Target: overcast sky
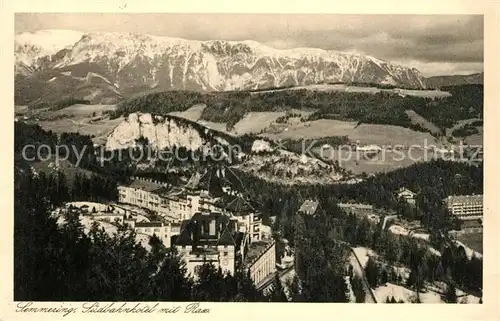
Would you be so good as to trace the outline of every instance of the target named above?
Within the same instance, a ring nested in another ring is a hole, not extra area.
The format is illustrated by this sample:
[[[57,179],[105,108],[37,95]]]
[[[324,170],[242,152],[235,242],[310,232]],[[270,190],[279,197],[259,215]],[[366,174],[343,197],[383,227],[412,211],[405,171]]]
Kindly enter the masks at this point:
[[[15,33],[48,29],[71,29],[85,32],[94,31],[132,32],[199,40],[243,40],[250,39],[278,48],[310,47],[362,53],[417,68],[426,76],[452,74],[468,74],[483,71],[483,17],[478,15],[310,15],[192,14],[64,14],[15,14]]]

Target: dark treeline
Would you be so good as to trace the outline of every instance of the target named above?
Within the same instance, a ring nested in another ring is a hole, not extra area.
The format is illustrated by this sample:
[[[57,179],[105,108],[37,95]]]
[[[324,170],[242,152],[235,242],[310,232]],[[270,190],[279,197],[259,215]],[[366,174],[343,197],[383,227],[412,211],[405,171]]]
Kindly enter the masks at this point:
[[[76,173],[71,182],[62,171],[56,171],[49,173],[40,171],[34,178],[31,173],[18,173],[16,176],[16,191],[21,188],[21,184],[31,184],[30,188],[43,189],[44,197],[51,207],[58,206],[69,201],[117,201],[118,197],[117,184],[115,180],[95,174],[88,175]]]
[[[51,102],[41,102],[35,103],[29,106],[32,109],[38,109],[47,108],[52,111],[56,111],[76,104],[84,104],[89,105],[90,101],[89,100],[81,99],[71,97]]]
[[[26,149],[25,152],[27,157],[31,158],[36,155],[36,147],[37,148],[42,145],[46,145],[53,149],[57,145],[58,139],[57,135],[51,131],[46,131],[42,129],[39,125],[28,124],[23,122],[14,122],[14,152],[19,153],[23,152],[23,148],[29,145],[33,145],[35,149]],[[44,150],[40,151],[44,153],[48,151]],[[41,155],[45,157],[47,155],[43,154]]]
[[[79,167],[114,179],[119,182],[125,182],[129,177],[137,174],[142,175],[149,173],[161,173],[173,168],[184,169],[179,171],[179,177],[189,172],[185,172],[193,167],[203,167],[213,163],[213,159],[221,159],[221,163],[224,162],[223,158],[219,158],[219,154],[224,153],[236,161],[234,155],[235,151],[231,151],[232,146],[239,146],[245,154],[250,151],[255,138],[251,135],[245,135],[234,138],[222,135],[229,140],[230,145],[223,147],[219,144],[210,150],[210,154],[204,154],[201,150],[191,151],[182,146],[174,146],[165,151],[158,151],[154,148],[150,148],[148,140],[142,137],[137,140],[138,146],[121,150],[107,151],[102,147],[94,147],[91,136],[74,133],[63,133],[59,136],[55,133],[43,130],[39,125],[20,122],[15,122],[14,149],[16,156],[26,156],[25,160],[40,161],[39,156],[44,159],[50,156],[49,161],[55,161],[56,152],[60,160],[67,158],[70,163]],[[207,141],[214,141],[214,137],[218,133],[206,132],[199,127],[199,131]],[[155,160],[154,166],[143,171],[137,163],[148,164],[151,160]],[[43,145],[47,146],[44,148],[38,148]],[[25,146],[33,146],[25,149]],[[36,155],[38,150],[40,154]]]
[[[96,222],[86,234],[76,212],[68,211],[63,215],[64,222],[60,227],[48,209],[68,199],[86,197],[85,195],[72,195],[76,188],[70,188],[64,185],[64,176],[60,173],[55,176],[46,176],[42,173],[37,176],[28,175],[16,176],[15,182],[14,229],[14,300],[19,301],[262,301],[285,301],[283,289],[280,284],[275,284],[268,296],[264,296],[257,290],[247,274],[241,271],[236,272],[234,276],[224,274],[212,266],[203,266],[198,273],[197,280],[185,276],[186,268],[174,249],[166,249],[158,238],[154,237],[150,240],[151,251],[147,250],[137,243],[134,231],[125,226],[118,225],[118,233],[110,236]],[[56,186],[56,191],[51,190],[49,186]]]
[[[399,89],[418,90],[427,90],[420,88],[411,86],[397,85],[385,84],[366,82],[328,82],[327,84],[333,85],[344,84],[349,86],[368,87],[372,87],[382,89]]]
[[[359,221],[353,216],[348,217],[344,238],[352,244],[368,247],[374,250],[384,258],[377,261],[372,258],[368,260],[365,271],[370,286],[374,288],[387,282],[401,285],[413,289],[418,293],[424,288],[424,282],[432,282],[439,281],[460,286],[461,288],[480,296],[482,287],[482,260],[474,257],[468,260],[463,247],[443,242],[439,249],[443,254],[438,257],[434,252],[430,251],[429,244],[423,241],[406,236],[395,235],[386,230],[381,230],[380,226],[366,220]],[[405,277],[395,266],[404,266],[410,269],[409,278]]]
[[[429,211],[446,197],[450,195],[483,194],[483,168],[482,163],[476,167],[463,163],[435,160],[430,162],[418,163],[411,166],[376,175],[356,184],[316,185],[283,185],[256,178],[252,175],[239,170],[233,169],[248,191],[253,191],[253,198],[270,213],[278,214],[284,211],[291,213],[296,212],[303,201],[310,198],[333,199],[339,202],[354,202],[371,204],[375,207],[391,210],[400,210],[401,203],[396,196],[396,191],[404,186],[418,194],[417,199],[422,211]],[[239,182],[235,180],[235,186],[242,186]]]
[[[433,123],[441,129],[452,127],[457,121],[472,118],[483,118],[483,85],[469,84],[467,85],[452,86],[440,88],[444,91],[450,92],[453,96],[443,99],[432,101],[424,105],[415,105],[412,109],[421,116]]]
[[[71,200],[76,201],[96,201],[96,202],[105,200],[110,201],[117,201],[118,197],[117,182],[114,180],[109,178],[94,174],[89,177],[76,173],[73,179],[73,184],[71,188]]]
[[[292,225],[296,259],[295,269],[297,277],[290,284],[291,293],[293,301],[304,302],[348,302],[346,281],[343,279],[347,272],[349,249],[344,243],[338,242],[338,238],[335,232],[335,227],[336,221],[335,216],[323,212],[314,217],[298,214],[294,216]]]
[[[467,124],[462,127],[453,130],[452,135],[455,137],[464,137],[469,136],[474,134],[478,134],[479,132],[478,128],[472,124]]]
[[[405,110],[413,110],[442,129],[450,127],[459,120],[478,117],[482,118],[483,98],[483,85],[462,85],[442,88],[452,93],[451,97],[437,99],[408,96],[402,97],[397,94],[388,92],[370,93],[349,93],[337,91],[312,91],[305,89],[274,91],[267,91],[255,93],[241,91],[233,92],[216,92],[206,93],[179,91],[170,91],[150,94],[130,99],[119,104],[117,110],[111,113],[112,118],[135,112],[147,112],[160,115],[164,115],[173,111],[182,111],[201,103],[207,106],[203,111],[202,118],[210,121],[227,123],[230,129],[249,112],[280,111],[292,109],[317,109],[308,120],[327,118],[358,121],[364,123],[397,125],[423,131],[428,131],[412,123]]]
[[[296,214],[301,204],[307,199],[317,199],[320,204],[319,215],[331,216],[336,223],[328,225],[334,239],[344,241],[350,244],[372,248],[392,263],[405,265],[414,271],[408,282],[402,280],[391,270],[377,268],[374,273],[373,284],[375,286],[387,280],[420,290],[424,281],[439,281],[452,282],[478,294],[482,286],[482,260],[474,258],[470,260],[463,260],[463,250],[452,245],[443,236],[451,226],[450,218],[443,206],[442,199],[451,194],[482,194],[482,166],[478,167],[438,160],[433,162],[418,164],[392,172],[380,174],[359,184],[326,186],[322,185],[302,186],[290,186],[277,184],[259,179],[240,171],[236,172],[243,184],[236,182],[235,186],[244,185],[246,191],[250,191],[254,200],[267,215],[276,215],[277,219],[274,228],[294,245],[297,234],[296,224],[297,218]],[[361,220],[353,215],[347,215],[337,207],[337,202],[359,202],[390,210],[401,216],[411,219],[420,219],[424,226],[428,227],[431,233],[431,243],[436,245],[438,250],[444,250],[443,258],[450,257],[441,260],[429,250],[429,244],[410,237],[396,236],[365,218]],[[418,193],[416,208],[410,208],[397,199],[395,192],[402,187],[406,187]],[[314,233],[321,230],[322,226],[318,225],[313,229]]]
[[[281,116],[276,119],[275,122],[278,123],[287,123],[290,118],[300,118],[303,116],[299,113],[288,112],[285,116]]]
[[[17,156],[18,164],[22,166],[25,161],[32,160],[36,162],[46,158],[51,161],[55,161],[57,155],[59,161],[66,159],[72,164],[100,175],[111,178],[117,181],[124,181],[134,172],[135,168],[133,164],[134,151],[124,152],[114,157],[109,157],[113,152],[101,153],[101,149],[95,149],[91,137],[87,135],[82,135],[78,133],[63,133],[59,136],[51,131],[45,131],[37,124],[30,124],[22,122],[15,122],[14,127],[14,151]],[[106,161],[102,161],[97,157],[101,155],[110,158]]]
[[[467,260],[462,249],[446,244],[446,240],[433,241],[443,253],[441,260],[430,252],[429,248],[414,239],[392,235],[366,219],[361,220],[340,210],[336,203],[354,201],[393,211],[402,216],[419,220],[430,229],[434,239],[448,227],[446,211],[442,209],[442,198],[455,194],[482,194],[483,167],[439,160],[379,174],[358,184],[332,185],[282,185],[259,179],[247,173],[235,170],[226,171],[226,177],[234,187],[251,196],[254,207],[262,210],[265,216],[278,216],[274,230],[297,247],[297,277],[290,285],[292,301],[328,301],[345,302],[342,266],[345,250],[338,241],[372,248],[389,261],[410,267],[413,273],[408,280],[398,280],[398,276],[381,263],[370,264],[371,283],[378,284],[389,279],[420,290],[424,281],[439,280],[474,291],[481,290],[482,261],[477,259]],[[48,215],[47,208],[61,204],[68,200],[116,200],[116,181],[93,177],[76,176],[71,187],[66,185],[64,175],[46,176],[41,172],[37,178],[27,174],[16,178],[15,238],[18,293],[25,299],[35,300],[41,297],[74,299],[119,300],[134,295],[130,289],[148,298],[143,292],[138,292],[139,284],[147,284],[154,273],[138,271],[134,283],[119,273],[110,270],[123,261],[106,262],[98,251],[105,251],[112,259],[129,260],[129,266],[141,266],[150,255],[124,234],[117,239],[110,238],[96,228],[87,236],[72,236],[70,243],[65,232],[57,229],[54,221]],[[215,271],[207,271],[207,278],[216,275],[217,283],[204,283],[203,287],[212,289],[231,288],[246,288],[246,297],[232,297],[228,300],[268,300],[253,290],[246,275],[236,276],[241,281],[235,281]],[[20,151],[25,143],[43,143],[54,144],[58,141],[55,134],[43,132],[39,127],[16,123],[15,151]],[[88,146],[90,154],[83,163],[92,168],[97,162],[90,138],[76,134],[67,134],[59,138],[74,146]],[[317,199],[321,204],[316,218],[304,218],[295,214],[305,199]],[[409,210],[394,194],[402,186],[418,193],[416,210]],[[49,284],[67,283],[74,275],[64,270],[72,264],[82,265],[77,269],[81,284],[73,286],[62,285],[53,294],[43,288]],[[99,169],[103,171],[118,170],[124,177],[133,172],[132,161],[114,160]],[[189,288],[190,300],[211,295],[192,294],[198,286],[195,281],[180,282],[179,286]],[[280,285],[276,283],[271,297],[282,298]],[[37,265],[24,264],[28,258],[24,252],[34,256]],[[122,288],[113,288],[105,279],[124,283]],[[73,252],[68,244],[77,244],[82,239],[82,248]],[[76,226],[78,220],[67,216],[68,226]],[[165,300],[184,300],[187,298],[173,298],[166,295]],[[173,253],[171,264],[180,264]],[[359,283],[355,296],[360,300]],[[39,264],[43,267],[40,271],[33,271]],[[153,261],[158,270],[162,263]],[[82,228],[77,225],[71,233]],[[81,250],[84,255],[75,258]],[[94,243],[102,247],[93,249]],[[92,270],[98,261],[102,263]],[[84,291],[96,291],[93,295]],[[35,277],[26,277],[31,272]],[[321,279],[329,282],[316,282]],[[233,171],[238,175],[230,175]]]

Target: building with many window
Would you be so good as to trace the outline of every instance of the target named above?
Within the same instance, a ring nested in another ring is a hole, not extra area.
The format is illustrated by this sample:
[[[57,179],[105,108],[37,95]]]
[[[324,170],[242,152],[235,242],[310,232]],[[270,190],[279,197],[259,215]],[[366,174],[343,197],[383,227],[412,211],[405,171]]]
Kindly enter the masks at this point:
[[[194,214],[202,209],[204,202],[210,202],[211,198],[207,191],[203,190],[195,190],[187,188],[175,188],[171,187],[166,184],[157,182],[150,179],[138,178],[134,178],[130,184],[118,186],[119,197],[118,202],[128,204],[147,209],[156,212],[168,220],[175,221],[181,221],[191,218]]]
[[[172,237],[176,235],[180,234],[180,223],[151,222],[136,222],[135,219],[129,218],[123,221],[130,226],[137,234],[144,234],[152,237],[154,235],[158,237],[162,242],[166,248],[170,248],[172,245]]]
[[[249,271],[250,277],[254,282],[257,287],[261,284],[273,277],[276,270],[276,249],[274,240],[270,239],[266,240],[262,240],[249,244],[244,262],[245,271]]]
[[[338,203],[339,208],[343,209],[346,212],[350,214],[362,214],[360,213],[368,214],[373,212],[373,205],[354,203]]]
[[[239,231],[249,235],[249,242],[255,242],[261,240],[266,230],[262,222],[262,214],[254,209],[249,201],[242,195],[226,195],[218,200],[216,204],[217,210],[237,220]]]
[[[249,272],[252,279],[257,284],[274,273],[276,269],[276,254],[274,242],[270,237],[251,241],[250,234],[247,229],[243,229],[238,217],[231,217],[219,212],[201,212],[195,214],[192,219],[181,222],[180,233],[175,235],[172,231],[171,245],[176,248],[186,264],[187,274],[196,277],[198,270],[205,264],[211,264],[224,273],[234,274],[237,269],[243,269]]]
[[[450,214],[462,221],[481,220],[483,217],[483,195],[461,195],[457,196],[449,196],[443,200],[449,210]]]
[[[118,202],[128,204],[147,209],[157,212],[161,215],[169,215],[170,213],[166,199],[161,195],[168,190],[168,185],[157,182],[150,179],[138,178],[134,178],[130,184],[118,186]]]

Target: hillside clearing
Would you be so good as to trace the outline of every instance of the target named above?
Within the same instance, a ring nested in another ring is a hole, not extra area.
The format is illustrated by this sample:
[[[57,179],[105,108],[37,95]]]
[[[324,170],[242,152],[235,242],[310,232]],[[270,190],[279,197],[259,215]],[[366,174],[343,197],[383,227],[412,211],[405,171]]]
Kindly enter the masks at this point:
[[[353,133],[348,135],[348,138],[353,141],[358,141],[362,144],[372,144],[379,145],[391,144],[392,146],[397,145],[409,146],[414,145],[419,146],[423,146],[431,144],[440,147],[443,145],[434,137],[428,133],[420,132],[398,126],[390,125],[366,124],[362,124],[353,130]]]
[[[415,145],[422,146],[432,144],[439,147],[443,145],[434,137],[428,133],[420,132],[398,126],[391,125],[363,124],[357,126],[357,122],[353,122],[325,119],[321,119],[304,123],[293,124],[288,126],[286,131],[278,132],[264,132],[261,136],[274,140],[285,139],[312,139],[324,137],[339,136],[348,136],[348,139],[353,142],[359,142],[359,144],[392,145],[390,146],[399,145],[408,146]]]
[[[193,121],[197,121],[201,118],[203,111],[206,107],[206,105],[204,104],[198,104],[194,105],[190,108],[184,111],[180,111],[170,112],[169,115],[175,116],[187,119]]]
[[[27,117],[26,121],[35,123],[41,126],[44,130],[53,132],[59,134],[73,132],[77,132],[83,135],[90,135],[95,144],[101,144],[106,141],[106,137],[119,123],[123,121],[122,117],[110,120],[105,113],[116,109],[116,105],[93,105],[77,104],[59,110],[53,111],[45,109],[36,109],[38,110],[27,109],[22,106],[17,106],[15,110],[20,110],[21,113]]]
[[[411,120],[413,125],[414,124],[419,125],[423,128],[429,130],[432,134],[436,135],[441,133],[441,130],[434,124],[418,114],[415,111],[411,110],[407,110],[406,113]]]
[[[371,158],[365,157],[364,153],[360,153],[353,151],[334,149],[331,150],[325,149],[321,155],[321,147],[311,149],[316,154],[331,162],[336,160],[339,164],[339,165],[357,175],[364,173],[370,174],[371,173],[387,172],[401,168],[407,167],[420,162],[429,161],[433,158],[433,154],[430,150],[426,153],[422,150],[412,150],[410,153],[408,150],[394,151],[384,150]]]
[[[347,136],[352,133],[358,122],[351,122],[327,119],[321,119],[313,121],[295,124],[287,126],[287,130],[283,130],[279,132],[274,131],[264,132],[261,136],[274,140],[285,139],[310,139],[334,136]]]
[[[95,112],[98,115],[102,113],[107,111],[111,111],[116,109],[116,105],[106,105],[100,104],[92,105],[77,104],[70,106],[57,111],[51,111],[47,113],[56,115],[63,114],[71,114],[80,116],[87,116]]]
[[[94,143],[99,144],[105,143],[107,135],[120,123],[124,120],[121,118],[111,120],[107,119],[97,121],[89,123],[87,118],[82,119],[70,117],[70,118],[42,121],[37,122],[44,130],[51,131],[58,134],[73,132],[77,132],[82,135],[87,135],[91,136]]]
[[[44,161],[28,161],[28,163],[36,174],[42,171],[47,174],[56,172],[58,170],[64,173],[68,181],[69,185],[73,184],[73,181],[76,174],[83,175],[87,177],[91,177],[94,173],[88,170],[75,166],[66,160],[59,160],[58,165],[55,161],[55,155],[51,159]]]
[[[251,94],[261,93],[265,93],[285,91],[292,90],[299,90],[304,89],[314,91],[339,91],[355,93],[372,93],[374,94],[382,92],[386,92],[419,97],[430,98],[442,98],[447,97],[452,95],[449,92],[436,90],[419,90],[397,89],[383,89],[374,87],[360,86],[356,86],[345,84],[315,84],[313,85],[299,86],[287,88],[276,89],[265,91],[260,91]]]

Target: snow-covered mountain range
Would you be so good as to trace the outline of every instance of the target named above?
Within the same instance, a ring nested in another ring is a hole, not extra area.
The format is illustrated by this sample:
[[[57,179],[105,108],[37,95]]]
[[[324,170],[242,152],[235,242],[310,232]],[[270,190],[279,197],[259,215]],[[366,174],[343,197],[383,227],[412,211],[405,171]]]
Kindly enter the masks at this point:
[[[52,60],[53,56],[63,49],[70,49],[74,44],[80,40],[83,34],[82,32],[70,30],[42,30],[34,33],[26,32],[15,35],[15,55],[16,63],[15,67],[16,73],[23,73],[28,74],[33,72],[39,67],[44,64],[45,60],[50,61]]]
[[[419,71],[364,55],[311,48],[301,48],[282,50],[274,49],[254,41],[197,41],[139,34],[102,32],[96,33],[86,33],[64,30],[45,30],[32,33],[22,33],[15,36],[15,44],[17,92],[21,94],[26,83],[39,85],[41,96],[46,96],[70,83],[70,90],[62,90],[62,95],[71,95],[92,100],[99,100],[103,97],[125,96],[150,89],[163,90],[189,90],[214,91],[276,87],[294,85],[304,85],[322,82],[364,82],[399,85],[420,88],[425,88],[425,81]],[[89,79],[89,72],[98,82]]]

